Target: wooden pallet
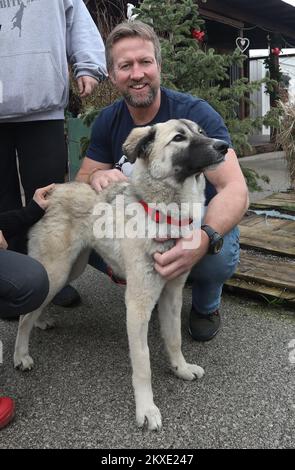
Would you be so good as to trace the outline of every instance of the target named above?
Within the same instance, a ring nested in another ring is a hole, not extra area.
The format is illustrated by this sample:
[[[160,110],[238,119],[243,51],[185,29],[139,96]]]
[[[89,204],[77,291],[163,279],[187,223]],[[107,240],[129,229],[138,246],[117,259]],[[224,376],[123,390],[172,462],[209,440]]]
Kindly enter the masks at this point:
[[[240,263],[235,275],[224,285],[232,290],[266,298],[278,302],[283,302],[295,308],[295,221],[284,219],[268,217],[252,213],[245,216],[239,226],[241,234],[240,240],[241,248]],[[287,192],[274,194],[251,205],[252,209],[269,210],[278,210],[285,213],[295,215],[295,192]]]
[[[225,287],[227,290],[248,295],[257,297],[262,299],[266,299],[270,302],[275,301],[278,303],[286,304],[291,307],[295,309],[295,293],[286,290],[268,286],[258,283],[245,281],[244,279],[240,279],[237,277],[233,277],[225,283]]]
[[[240,240],[241,247],[246,248],[258,249],[260,251],[266,252],[282,256],[287,256],[291,258],[295,258],[295,221],[268,217],[261,215],[251,214],[244,217],[239,226],[241,235]]]
[[[266,298],[267,299],[274,299],[286,303],[295,308],[295,260],[281,259],[281,258],[265,256],[246,250],[241,250],[240,257],[240,262],[237,270],[234,276],[225,285],[232,290]]]
[[[260,255],[259,256],[254,252],[250,252],[246,250],[241,250],[239,267],[236,272],[235,277],[251,282],[255,282],[270,286],[293,291],[295,297],[295,260],[278,259],[275,257],[268,257]]]
[[[294,215],[295,213],[295,191],[289,191],[285,192],[275,193],[263,199],[251,204],[251,208],[259,210],[278,210],[283,213],[286,213]]]

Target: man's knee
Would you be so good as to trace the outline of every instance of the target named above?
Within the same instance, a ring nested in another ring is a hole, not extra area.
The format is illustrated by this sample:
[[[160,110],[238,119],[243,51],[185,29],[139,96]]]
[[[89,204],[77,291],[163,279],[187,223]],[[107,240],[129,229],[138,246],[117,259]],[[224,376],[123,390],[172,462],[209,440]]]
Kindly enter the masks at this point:
[[[208,254],[193,268],[190,274],[190,278],[194,281],[198,280],[199,282],[210,283],[217,283],[222,284],[233,275],[239,261],[239,232],[237,228],[234,228],[230,233],[225,236],[223,248],[219,254],[213,255]]]

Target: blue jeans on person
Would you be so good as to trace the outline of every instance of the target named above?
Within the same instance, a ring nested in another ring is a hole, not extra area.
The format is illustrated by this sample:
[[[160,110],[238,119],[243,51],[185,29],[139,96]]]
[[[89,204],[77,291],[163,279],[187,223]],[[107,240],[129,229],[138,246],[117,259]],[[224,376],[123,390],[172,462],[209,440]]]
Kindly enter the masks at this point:
[[[239,261],[239,227],[235,227],[224,236],[224,241],[222,249],[217,255],[207,255],[197,264],[193,268],[190,274],[190,278],[192,281],[192,303],[194,308],[200,313],[205,314],[209,314],[217,310],[220,306],[223,285],[234,273]],[[107,266],[101,257],[92,250],[89,260],[89,264],[102,272],[107,273]]]
[[[8,250],[0,249],[0,318],[4,319],[15,318],[19,316],[33,311],[41,305],[47,296],[49,289],[49,282],[46,270],[40,262],[28,256]]]
[[[194,266],[190,274],[190,278],[192,281],[192,303],[195,310],[203,314],[208,314],[212,313],[218,309],[220,305],[223,285],[235,272],[239,259],[239,254],[240,250],[239,243],[239,228],[236,226],[224,236],[224,241],[222,249],[217,255],[207,255],[198,263]]]

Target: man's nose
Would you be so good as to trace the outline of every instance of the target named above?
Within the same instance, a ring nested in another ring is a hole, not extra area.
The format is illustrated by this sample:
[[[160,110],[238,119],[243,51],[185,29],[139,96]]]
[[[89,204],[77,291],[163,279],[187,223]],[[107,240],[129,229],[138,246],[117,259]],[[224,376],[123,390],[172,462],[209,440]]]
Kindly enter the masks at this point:
[[[140,64],[134,64],[131,71],[131,79],[135,80],[139,80],[144,77],[144,73],[143,68]]]

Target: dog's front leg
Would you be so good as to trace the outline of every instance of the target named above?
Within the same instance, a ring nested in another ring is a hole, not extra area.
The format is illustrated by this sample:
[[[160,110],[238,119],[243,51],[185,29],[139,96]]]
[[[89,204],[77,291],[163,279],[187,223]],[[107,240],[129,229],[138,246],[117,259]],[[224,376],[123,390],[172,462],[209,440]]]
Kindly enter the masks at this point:
[[[41,307],[33,312],[20,317],[19,321],[18,330],[15,346],[14,357],[14,366],[23,370],[30,370],[33,366],[34,362],[29,353],[29,344],[30,334],[35,322],[41,314]]]
[[[175,374],[179,377],[186,380],[193,380],[196,378],[201,378],[204,374],[203,368],[195,364],[191,364],[187,363],[182,353],[181,346],[181,319],[182,299],[183,287],[186,275],[182,278],[178,278],[172,281],[168,282],[163,290],[160,298],[158,304],[159,317],[161,326],[161,333],[164,340],[172,368]]]
[[[148,329],[148,325],[154,305],[157,299],[156,295],[154,300],[144,295],[144,290],[135,293],[133,288],[128,288],[129,283],[127,281],[126,296],[127,318],[127,328],[129,343],[131,362],[133,371],[132,380],[134,389],[136,406],[136,419],[139,427],[147,426],[148,429],[157,431],[161,429],[162,424],[160,411],[154,403],[151,382],[151,373],[149,351],[147,339]]]

